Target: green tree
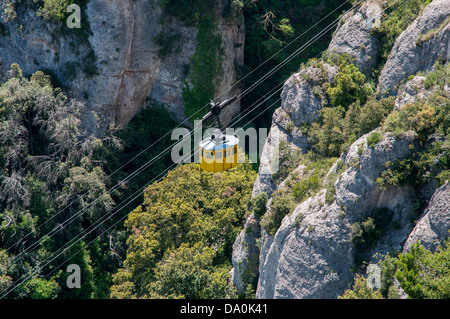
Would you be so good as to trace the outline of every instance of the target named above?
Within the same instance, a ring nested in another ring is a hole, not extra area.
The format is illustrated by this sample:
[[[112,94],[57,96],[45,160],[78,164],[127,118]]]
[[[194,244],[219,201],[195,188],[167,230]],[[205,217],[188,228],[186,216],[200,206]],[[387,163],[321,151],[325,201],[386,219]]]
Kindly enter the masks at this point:
[[[24,77],[18,64],[12,64],[13,76],[1,85],[0,90],[0,223],[2,230],[0,236],[0,247],[8,247],[12,257],[20,253],[20,258],[9,264],[7,269],[15,269],[6,275],[14,281],[33,274],[31,278],[12,291],[8,297],[17,298],[92,297],[94,287],[94,273],[103,279],[105,271],[94,271],[91,264],[90,251],[81,242],[53,261],[60,264],[80,249],[82,253],[72,258],[81,266],[85,279],[83,289],[74,291],[65,290],[64,272],[60,272],[50,279],[45,279],[46,274],[52,270],[52,265],[45,265],[50,257],[67,243],[68,239],[77,236],[110,209],[114,203],[110,195],[103,195],[106,191],[105,176],[99,162],[92,160],[97,149],[104,141],[83,133],[79,128],[80,122],[79,117],[85,106],[81,103],[70,99],[57,88],[53,87],[49,77],[39,70],[29,78]],[[100,197],[86,212],[81,210]],[[60,226],[70,217],[72,222]],[[32,249],[39,239],[38,248]],[[44,235],[52,231],[52,237]]]
[[[282,221],[285,216],[291,213],[294,208],[294,201],[292,195],[288,193],[284,193],[281,191],[277,191],[272,194],[272,200],[270,206],[270,213],[266,213],[261,221],[261,226],[269,232],[269,234],[274,235],[280,226]]]
[[[185,244],[172,251],[168,251],[162,261],[157,264],[155,271],[155,280],[149,286],[149,296],[152,298],[185,298],[192,299],[231,298],[236,296],[232,285],[229,281],[229,277],[227,269],[213,266],[215,252],[212,248],[203,246],[203,243],[197,243],[191,247]]]
[[[260,217],[264,215],[266,211],[266,207],[268,199],[267,193],[263,192],[250,199],[249,202],[248,209],[253,211],[254,212],[256,216]]]
[[[76,4],[82,6],[88,3],[90,0],[34,0],[34,2],[38,2],[38,9],[36,14],[46,20],[60,21],[65,22],[65,18],[69,15],[66,11],[67,7],[72,4]]]
[[[382,136],[380,132],[376,132],[376,131],[372,133],[367,137],[367,146],[371,148],[374,148],[376,144],[382,140]]]
[[[246,163],[230,170],[213,174],[200,169],[198,164],[188,164],[180,166],[168,174],[163,180],[148,187],[145,193],[143,204],[130,213],[124,225],[130,234],[127,241],[128,249],[124,267],[129,273],[126,280],[121,279],[123,274],[113,276],[117,283],[112,287],[113,296],[119,297],[123,294],[128,294],[132,283],[137,297],[148,296],[155,293],[159,296],[171,297],[192,296],[194,292],[185,292],[188,287],[180,288],[176,278],[167,278],[163,275],[173,271],[180,272],[188,271],[187,266],[196,255],[195,251],[202,251],[207,254],[212,246],[216,247],[213,253],[199,269],[192,269],[199,276],[203,276],[217,286],[215,289],[203,287],[196,294],[213,294],[211,290],[228,291],[227,284],[223,275],[223,267],[229,267],[234,240],[242,227],[255,176],[250,164]],[[201,247],[195,247],[196,243],[202,243]],[[174,281],[172,287],[169,281]],[[183,246],[181,250],[176,250]]]
[[[353,63],[352,65],[345,56],[341,56],[338,61],[339,71],[334,80],[334,85],[330,86],[326,91],[330,102],[332,106],[341,106],[347,109],[350,104],[358,101],[362,104],[364,104],[366,100],[373,92],[373,91],[369,83],[365,83],[366,78]]]
[[[379,263],[381,270],[381,285],[380,292],[384,297],[393,298],[398,298],[397,288],[394,281],[397,281],[410,299],[448,299],[450,296],[450,273],[449,269],[450,261],[450,240],[447,240],[434,251],[429,251],[422,246],[419,241],[412,245],[409,251],[395,255],[388,254],[381,259]]]
[[[357,275],[354,283],[352,289],[346,290],[343,295],[342,295],[337,298],[342,299],[384,299],[379,291],[375,291],[367,285],[367,282],[365,278],[361,275]]]
[[[450,298],[450,273],[449,269],[450,259],[450,240],[443,246],[439,246],[435,253],[427,250],[418,242],[412,246],[408,252],[399,256],[395,276],[407,294],[409,298],[418,299],[426,298],[427,299],[446,299]]]
[[[309,138],[314,144],[314,148],[320,155],[328,157],[339,156],[342,150],[342,145],[346,142],[346,138],[343,132],[344,128],[343,122],[344,110],[341,106],[334,108],[324,108],[321,113],[321,118],[319,123],[317,122],[313,123],[309,131]]]
[[[419,299],[423,298],[422,287],[419,278],[420,271],[419,260],[423,259],[425,252],[424,248],[418,243],[411,247],[411,249],[408,253],[400,255],[397,266],[396,277],[399,281],[402,287],[410,298]]]
[[[7,252],[4,250],[0,250],[0,291],[3,291],[9,287],[13,282],[13,281],[9,273],[12,268],[13,267],[6,267],[6,263],[7,263],[9,258]]]
[[[110,296],[111,299],[136,299],[134,285],[132,281],[132,276],[131,272],[126,269],[119,269],[117,273],[113,277],[113,285],[111,289]]]
[[[354,141],[359,137],[377,128],[392,111],[394,107],[395,97],[383,98],[377,101],[374,96],[370,96],[365,104],[361,104],[359,100],[351,104],[346,112],[343,127],[343,132],[349,141]]]
[[[55,279],[46,280],[44,279],[35,277],[27,281],[24,285],[24,289],[28,291],[27,295],[32,299],[55,299],[59,290],[59,286],[55,280]]]

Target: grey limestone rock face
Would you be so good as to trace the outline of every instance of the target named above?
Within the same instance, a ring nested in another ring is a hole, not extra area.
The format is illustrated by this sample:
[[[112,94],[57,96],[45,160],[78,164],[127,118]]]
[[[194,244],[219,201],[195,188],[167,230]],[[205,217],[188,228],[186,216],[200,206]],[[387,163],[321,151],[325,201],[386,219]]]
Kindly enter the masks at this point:
[[[260,237],[260,232],[259,221],[253,214],[248,217],[245,223],[244,228],[237,238],[233,246],[232,260],[233,268],[231,272],[231,276],[233,284],[237,289],[238,293],[243,293],[246,284],[257,278],[258,272],[258,266],[259,250],[256,244],[256,240]]]
[[[186,70],[196,50],[197,28],[186,25],[175,17],[167,16],[164,26],[159,23],[163,13],[157,4],[145,0],[117,1],[110,0],[106,1],[90,2],[88,6],[88,15],[98,22],[93,28],[94,36],[90,39],[96,53],[112,64],[101,68],[98,84],[105,87],[92,90],[95,97],[95,92],[103,92],[98,100],[92,99],[94,106],[106,101],[105,109],[111,109],[115,117],[114,122],[123,125],[129,122],[139,111],[148,97],[167,105],[169,111],[174,119],[181,122],[186,119],[182,94],[185,82],[190,83]],[[243,47],[235,48],[236,43],[242,43],[245,32],[241,15],[237,14],[236,23],[226,22],[221,18],[218,31],[222,38],[223,57],[222,62],[223,76],[218,82],[217,91],[221,92],[236,80],[236,73],[234,66],[243,62]],[[167,38],[174,37],[176,49],[164,56],[159,55],[160,48],[155,40],[160,32],[164,33]],[[120,13],[121,17],[107,25],[100,21],[109,21],[109,16],[117,15],[116,11]],[[228,120],[241,107],[235,102],[235,107],[228,116]],[[222,100],[237,93],[238,87],[223,96]],[[224,3],[219,1],[214,9],[220,12]],[[118,58],[111,61],[110,57],[116,55],[116,48],[120,49]],[[97,17],[100,13],[104,15],[101,19]],[[110,38],[105,39],[105,35]]]
[[[308,143],[307,136],[300,131],[303,124],[310,124],[316,120],[322,107],[322,96],[324,93],[321,87],[323,83],[332,81],[337,73],[337,68],[324,63],[322,67],[310,66],[293,75],[285,82],[281,96],[282,100],[281,107],[274,112],[272,120],[272,124],[261,154],[258,174],[254,184],[252,195],[253,197],[263,192],[270,196],[278,188],[272,176],[278,168],[279,144],[283,141],[288,143],[292,150],[299,150],[305,153],[308,148]],[[243,258],[236,258],[236,262],[233,262],[233,280],[239,292],[242,288],[241,278],[244,271],[248,271],[247,265],[241,262],[238,269],[238,261]],[[245,228],[238,237],[233,247],[233,255],[240,256],[243,249],[247,246],[244,239],[247,228]],[[264,248],[262,248],[261,257],[265,254]],[[267,246],[267,238],[263,241]],[[262,237],[271,236],[267,234]],[[265,234],[264,229],[261,234]],[[314,92],[316,87],[316,95]]]
[[[426,88],[425,83],[426,77],[417,75],[411,79],[407,81],[401,89],[395,101],[395,110],[398,110],[407,104],[416,102],[421,100],[425,100],[438,90],[440,90],[440,94],[450,96],[450,87],[448,84],[444,84],[442,88],[438,86]]]
[[[346,53],[355,58],[355,64],[366,76],[370,76],[373,68],[376,64],[379,56],[380,41],[375,37],[371,35],[371,30],[379,24],[381,19],[382,9],[377,1],[365,1],[358,9],[346,13],[341,19],[341,23],[338,27],[328,48],[328,52],[334,52],[338,54]]]
[[[87,14],[93,35],[89,36],[89,41],[97,57],[98,75],[90,79],[87,91],[89,95],[88,104],[100,114],[109,118],[107,122],[125,125],[134,117],[143,105],[146,98],[154,82],[158,77],[161,66],[161,62],[158,56],[158,47],[153,40],[161,30],[158,20],[162,12],[157,6],[151,9],[148,2],[142,1],[129,1],[105,0],[103,1],[90,1],[87,6]]]
[[[258,170],[258,174],[254,183],[252,194],[252,198],[253,197],[263,192],[268,193],[269,197],[276,188],[276,185],[272,177],[272,161],[276,154],[276,148],[279,142],[280,131],[276,125],[272,124],[270,131],[268,135],[261,154],[260,161],[260,165]]]
[[[305,68],[299,72],[292,75],[285,83],[281,95],[282,103],[281,107],[290,117],[294,124],[298,127],[300,127],[304,124],[311,124],[316,121],[323,106],[323,101],[322,97],[324,93],[322,89],[322,84],[326,82],[332,82],[338,71],[337,68],[326,63],[323,63],[321,68],[313,66]]]
[[[403,106],[409,103],[413,103],[422,98],[425,98],[429,94],[429,90],[425,90],[425,81],[426,77],[422,76],[414,76],[411,80],[407,81],[403,90],[397,97],[395,101],[395,110],[399,109]]]
[[[418,241],[428,250],[434,251],[440,245],[449,237],[450,223],[450,183],[447,182],[436,190],[431,199],[423,215],[418,222],[409,236],[404,246],[403,251],[408,251],[411,247],[414,244]]]
[[[385,163],[406,157],[419,147],[419,141],[417,136],[413,131],[405,132],[403,138],[396,138],[391,134],[385,134],[383,138],[372,148],[367,147],[367,138],[371,133],[364,135],[352,144],[345,156],[341,158],[349,168],[338,178],[335,184],[336,192],[336,202],[347,211],[351,211],[353,216],[357,219],[364,218],[366,211],[369,207],[379,207],[384,203],[388,203],[386,196],[377,186],[376,180],[385,168]],[[362,153],[358,156],[358,150],[361,146],[363,149]]]
[[[293,150],[298,149],[305,153],[308,148],[308,140],[306,135],[301,132],[302,125],[312,123],[318,119],[320,111],[323,106],[323,102],[322,97],[324,93],[321,85],[326,82],[332,82],[337,72],[337,68],[324,62],[321,67],[313,66],[307,67],[299,72],[294,74],[285,82],[281,96],[282,101],[281,106],[273,113],[272,124],[266,142],[264,145],[260,160],[259,172],[253,188],[253,197],[262,192],[266,192],[270,196],[276,187],[271,174],[275,172],[277,165],[274,160],[277,156],[278,147],[281,141],[287,141]]]
[[[377,242],[375,247],[367,254],[384,253],[401,248],[409,233],[408,215],[414,200],[413,191],[406,186],[383,191],[379,189],[375,181],[385,167],[383,163],[408,156],[412,151],[410,144],[417,146],[418,138],[413,132],[408,132],[400,139],[387,134],[372,148],[367,147],[367,138],[370,133],[363,136],[351,145],[349,149],[339,159],[346,168],[335,181],[335,200],[329,204],[325,204],[325,195],[327,190],[323,189],[314,196],[297,205],[294,211],[284,218],[280,227],[273,237],[263,229],[261,233],[260,274],[256,298],[336,298],[349,288],[355,275],[350,270],[354,266],[355,248],[351,238],[351,224],[365,220],[374,208],[387,208],[393,211],[392,219],[396,221],[399,226],[392,228]],[[329,170],[337,173],[336,165]],[[362,148],[362,152],[357,150]]]
[[[439,58],[446,60],[450,57],[450,21],[447,19],[450,14],[450,6],[447,0],[434,0],[426,7],[421,15],[412,23],[407,28],[397,39],[386,63],[380,75],[378,89],[382,92],[390,91],[393,95],[397,91],[396,86],[403,80],[408,78],[408,76],[413,75],[420,71],[426,72],[430,70]],[[421,41],[421,35],[432,34],[428,40],[427,36],[425,41]]]
[[[24,14],[23,19],[27,21],[28,28],[20,29],[20,22],[15,19],[10,19],[7,24],[0,16],[0,21],[5,29],[0,35],[0,46],[1,70],[2,79],[5,79],[7,71],[12,63],[18,63],[23,71],[23,75],[30,75],[38,70],[45,69],[57,71],[62,70],[65,63],[74,62],[80,62],[82,57],[86,54],[89,48],[82,44],[79,47],[79,54],[80,58],[75,57],[74,54],[70,54],[71,48],[70,44],[74,39],[70,37],[63,38],[59,41],[55,41],[51,34],[53,30],[52,25],[36,16],[34,12],[27,10]]]
[[[335,203],[323,206],[324,194],[323,190],[317,195],[308,199],[296,207],[293,213],[285,218],[275,236],[268,235],[263,229],[260,260],[260,274],[256,296],[259,299],[286,298],[334,298],[340,293],[347,289],[352,281],[353,275],[350,270],[353,264],[353,246],[350,240],[350,229],[346,218],[341,216],[341,210]]]
[[[82,120],[84,127],[93,132],[94,112],[101,118],[105,127],[110,124],[126,125],[144,106],[146,100],[150,98],[166,104],[170,113],[174,119],[181,122],[186,119],[182,94],[185,82],[190,83],[186,70],[196,50],[197,28],[187,25],[175,17],[165,15],[165,24],[160,23],[163,13],[156,0],[90,0],[82,10],[81,28],[91,29],[87,36],[80,37],[74,32],[61,33],[63,22],[46,21],[36,15],[34,9],[26,9],[19,18],[8,21],[0,20],[7,32],[0,33],[0,54],[3,76],[12,63],[18,63],[27,77],[39,69],[50,73],[63,85],[68,88],[69,97],[85,102],[87,107]],[[242,12],[237,12],[235,20],[225,20],[220,14],[227,1],[217,1],[215,8],[210,9],[217,11],[220,18],[217,32],[222,36],[222,77],[218,79],[216,89],[221,93],[235,82],[237,75],[235,66],[243,63],[245,29]],[[165,55],[161,55],[157,37],[161,33],[175,41],[173,50]],[[222,95],[222,100],[239,92],[240,88],[236,87]],[[238,102],[226,117],[230,118],[241,108]],[[87,67],[96,71],[89,75],[82,71]],[[26,21],[26,29],[21,28],[22,21]]]
[[[347,149],[330,169],[324,181],[333,184],[335,192],[333,201],[326,203],[325,196],[327,189],[323,189],[315,195],[296,205],[294,211],[285,217],[274,236],[261,227],[261,247],[259,257],[259,276],[256,298],[336,298],[352,285],[355,275],[350,271],[355,265],[355,255],[363,253],[363,257],[371,263],[376,263],[380,257],[389,252],[408,249],[412,243],[420,239],[424,246],[434,248],[448,236],[450,221],[448,183],[435,191],[432,183],[424,185],[425,193],[433,194],[426,211],[411,233],[410,212],[415,203],[416,191],[407,185],[380,189],[376,181],[389,162],[408,157],[422,148],[416,133],[408,131],[397,137],[378,129],[362,136]],[[399,38],[380,78],[380,88],[390,88],[417,71],[429,71],[437,58],[448,53],[448,26],[441,25],[449,10],[448,1],[434,0],[423,13]],[[274,115],[270,134],[277,132],[294,149],[308,150],[307,137],[301,134],[301,125],[315,122],[323,105],[318,89],[321,82],[313,79],[324,79],[316,67],[309,67],[292,76],[286,83],[282,94],[283,104]],[[339,53],[347,53],[355,57],[355,63],[366,75],[370,74],[378,56],[379,44],[370,34],[370,29],[380,22],[381,9],[377,1],[366,1],[360,9],[343,17],[342,23],[333,37],[329,50]],[[371,248],[359,253],[352,239],[352,224],[362,222],[385,210],[390,212],[383,234]],[[425,77],[415,76],[401,86],[397,86],[401,92],[396,101],[396,110],[408,103],[429,97],[432,91],[424,88]],[[275,184],[269,176],[258,174],[253,193],[266,192],[270,194],[283,188],[285,183]],[[442,29],[420,46],[415,45],[419,36],[440,25]],[[367,137],[374,132],[379,132],[383,138],[372,147],[367,146]],[[264,148],[265,158],[270,160],[270,155],[276,147],[274,140],[268,140]],[[271,166],[261,161],[260,171]],[[331,82],[336,70],[326,79]],[[270,200],[266,214],[270,214]]]
[[[262,151],[260,159],[260,165],[257,177],[254,184],[252,196],[255,196],[262,192],[267,193],[269,197],[276,188],[277,187],[272,177],[272,176],[278,169],[279,162],[278,161],[280,142],[286,141],[293,151],[298,149],[305,153],[307,146],[307,137],[293,124],[291,130],[287,130],[288,123],[292,121],[288,113],[282,108],[278,108],[274,113],[271,127]]]

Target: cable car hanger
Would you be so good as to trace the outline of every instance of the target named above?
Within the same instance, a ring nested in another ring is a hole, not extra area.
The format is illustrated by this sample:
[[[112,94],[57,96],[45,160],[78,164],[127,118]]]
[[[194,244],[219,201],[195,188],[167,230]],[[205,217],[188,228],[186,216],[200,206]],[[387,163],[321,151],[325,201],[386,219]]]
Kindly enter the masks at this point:
[[[220,121],[219,117],[222,110],[223,110],[228,106],[232,104],[236,101],[238,95],[234,95],[234,96],[220,103],[217,103],[212,100],[209,104],[210,108],[210,112],[207,113],[202,119],[202,124],[207,121],[214,117],[214,120],[210,127],[213,127],[216,123],[217,121],[217,127],[223,132]]]

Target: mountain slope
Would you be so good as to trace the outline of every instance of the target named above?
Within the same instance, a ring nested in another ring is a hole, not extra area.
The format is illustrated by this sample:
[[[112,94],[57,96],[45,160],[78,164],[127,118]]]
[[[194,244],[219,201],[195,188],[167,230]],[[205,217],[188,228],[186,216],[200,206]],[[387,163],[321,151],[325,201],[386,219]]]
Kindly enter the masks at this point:
[[[379,91],[375,91],[376,84],[369,82],[373,70],[380,65],[372,62],[382,58],[385,47],[376,43],[386,39],[376,33],[392,21],[387,17],[384,21],[366,24],[369,10],[379,17],[379,2],[366,1],[360,9],[344,17],[330,44],[331,57],[322,62],[312,62],[285,83],[281,108],[274,113],[270,135],[263,152],[259,174],[254,186],[253,197],[265,191],[271,197],[267,204],[267,211],[262,217],[252,216],[262,227],[245,228],[234,244],[233,265],[233,278],[239,289],[251,283],[242,280],[245,267],[237,268],[246,260],[254,260],[259,254],[259,278],[256,290],[256,298],[336,298],[352,285],[356,273],[365,273],[364,263],[375,263],[385,254],[408,249],[416,240],[422,240],[427,248],[434,249],[447,238],[450,227],[448,220],[449,208],[444,203],[448,195],[449,148],[448,125],[450,95],[448,55],[449,49],[448,8],[446,1],[434,0],[426,7],[427,1],[414,1],[403,16],[410,18],[407,13],[416,12],[421,14],[398,37],[381,71],[378,84]],[[279,165],[283,173],[267,174],[277,144],[272,142],[277,134],[281,148],[295,159]],[[257,252],[249,247],[244,254],[242,248],[256,241],[262,242]],[[316,68],[328,70],[323,77],[301,76],[314,73]],[[423,42],[411,42],[411,38],[426,34],[433,29],[433,36],[422,36]],[[383,98],[386,88],[394,88],[392,98]],[[320,161],[334,163],[331,167],[317,168]],[[312,89],[316,92],[313,100],[306,98]],[[366,77],[350,67],[353,62]],[[338,72],[329,72],[331,67],[338,68]],[[414,87],[418,80],[423,86]]]

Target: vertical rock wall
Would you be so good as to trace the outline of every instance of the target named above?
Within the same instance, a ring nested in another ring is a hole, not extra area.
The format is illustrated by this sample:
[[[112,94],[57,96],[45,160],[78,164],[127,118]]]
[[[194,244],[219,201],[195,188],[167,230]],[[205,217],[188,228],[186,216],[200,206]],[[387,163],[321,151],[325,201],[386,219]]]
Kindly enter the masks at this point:
[[[89,1],[83,11],[81,25],[85,29],[84,35],[80,35],[64,26],[62,22],[46,21],[36,15],[36,6],[29,0],[17,7],[17,18],[7,21],[0,19],[4,32],[0,33],[0,57],[2,61],[2,74],[5,75],[12,63],[19,63],[26,76],[38,70],[43,70],[53,75],[69,96],[86,102],[87,110],[83,118],[83,126],[92,131],[96,129],[93,125],[95,116],[101,119],[105,127],[110,124],[126,125],[144,106],[146,99],[150,98],[166,104],[174,119],[181,121],[185,119],[182,89],[189,80],[186,70],[196,49],[197,27],[187,25],[175,17],[166,15],[155,0],[103,0]],[[222,18],[222,11],[229,0],[218,1],[214,10],[218,12],[218,32],[222,39],[222,71],[218,76],[216,89],[217,93],[222,92],[237,80],[236,65],[243,64],[243,49],[245,30],[242,12],[237,12],[233,20]],[[162,56],[157,38],[161,31],[168,37],[175,36],[174,50]],[[239,103],[224,116],[230,119],[239,109]],[[221,98],[226,98],[240,91],[237,87]]]

